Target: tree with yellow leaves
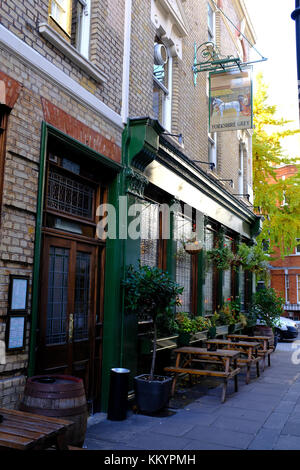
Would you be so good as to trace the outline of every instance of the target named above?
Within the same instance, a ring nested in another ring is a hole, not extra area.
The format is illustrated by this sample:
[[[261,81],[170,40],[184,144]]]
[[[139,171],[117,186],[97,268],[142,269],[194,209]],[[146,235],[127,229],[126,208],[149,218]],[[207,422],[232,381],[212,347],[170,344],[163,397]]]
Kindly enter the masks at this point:
[[[257,241],[269,240],[270,249],[278,248],[282,256],[290,254],[296,244],[296,238],[300,238],[300,178],[299,165],[297,174],[283,180],[278,178],[275,169],[285,164],[297,164],[296,160],[285,156],[281,143],[282,139],[300,131],[283,129],[290,121],[275,118],[276,106],[268,104],[267,86],[263,80],[261,73],[257,77],[257,91],[254,98],[254,122],[255,128],[253,136],[253,177],[254,205],[259,206],[264,217],[263,229]]]

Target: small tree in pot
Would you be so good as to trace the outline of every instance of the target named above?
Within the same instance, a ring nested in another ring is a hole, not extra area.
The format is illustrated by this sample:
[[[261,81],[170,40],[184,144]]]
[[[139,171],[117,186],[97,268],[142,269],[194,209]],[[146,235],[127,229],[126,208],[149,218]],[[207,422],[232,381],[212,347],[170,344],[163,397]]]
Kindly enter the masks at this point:
[[[183,288],[170,278],[167,273],[156,267],[140,266],[136,269],[131,265],[127,268],[126,279],[121,282],[125,290],[125,307],[127,312],[135,313],[138,316],[142,315],[152,319],[153,333],[153,350],[150,374],[145,374],[134,378],[137,403],[140,410],[150,412],[156,411],[164,407],[168,401],[171,382],[169,377],[154,376],[156,357],[157,325],[157,320],[160,315],[173,315],[175,305],[180,304],[179,295],[183,293]]]
[[[260,334],[274,338],[273,331],[276,326],[280,321],[280,317],[283,313],[283,309],[284,299],[278,296],[276,292],[273,288],[265,288],[258,291],[254,294],[250,310],[250,313],[252,317],[256,318],[257,323],[254,330],[255,334]]]

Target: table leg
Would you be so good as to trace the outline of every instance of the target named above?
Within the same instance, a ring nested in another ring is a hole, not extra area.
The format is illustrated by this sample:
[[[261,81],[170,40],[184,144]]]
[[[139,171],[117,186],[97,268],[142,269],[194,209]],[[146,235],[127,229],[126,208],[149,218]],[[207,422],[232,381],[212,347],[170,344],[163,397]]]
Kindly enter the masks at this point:
[[[68,450],[68,446],[66,440],[65,434],[59,434],[56,439],[56,442],[55,446],[57,450]]]
[[[221,402],[224,403],[226,399],[227,383],[227,379],[224,379],[223,387],[222,391],[222,395]]]
[[[247,367],[246,378],[246,384],[249,384],[250,382],[250,369],[251,367],[249,363],[247,363]]]
[[[238,392],[238,374],[235,374],[234,378],[235,388],[235,392]],[[234,369],[238,368],[237,367],[237,360],[234,360]]]

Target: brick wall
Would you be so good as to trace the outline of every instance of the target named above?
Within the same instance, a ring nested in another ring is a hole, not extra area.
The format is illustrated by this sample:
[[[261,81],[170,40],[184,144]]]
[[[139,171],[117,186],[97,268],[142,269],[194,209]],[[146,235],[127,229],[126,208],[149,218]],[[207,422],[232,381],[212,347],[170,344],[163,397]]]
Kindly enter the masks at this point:
[[[82,102],[80,98],[76,99],[58,86],[57,83],[24,63],[18,57],[1,46],[0,51],[1,74],[0,79],[9,83],[12,79],[17,80],[21,87],[16,102],[11,104],[12,108],[8,120],[3,195],[1,215],[0,262],[0,340],[5,341],[6,318],[8,305],[9,275],[14,274],[29,276],[29,299],[28,314],[31,310],[31,294],[35,233],[41,139],[41,126],[43,120],[51,121],[43,106],[45,100],[65,114],[70,122],[76,122],[82,134],[87,139],[84,143],[94,148],[110,158],[120,162],[121,146],[121,129],[107,119],[94,112]],[[37,27],[38,22],[47,21],[48,7],[48,0],[9,0],[1,3],[0,23],[80,84],[88,89],[105,104],[118,113],[121,109],[121,87],[122,79],[124,2],[120,0],[100,1],[92,1],[91,60],[106,75],[107,81],[103,86],[95,83],[72,62],[39,35]],[[17,407],[25,384],[28,364],[30,325],[28,320],[26,327],[26,339],[25,350],[20,353],[7,353],[5,363],[0,363],[0,406],[11,408]],[[61,119],[54,124],[68,134],[68,129],[63,128]],[[79,140],[79,135],[71,135]]]
[[[98,97],[106,104],[119,113],[121,109],[121,97],[124,27],[124,8],[125,2],[121,0],[91,0],[91,27],[90,60],[105,76],[106,84],[99,84],[78,66],[74,64],[71,60],[39,34],[38,27],[39,23],[48,22],[48,10],[49,0],[7,0],[1,2],[0,23],[40,54]],[[56,96],[56,89],[52,92]]]
[[[184,145],[183,152],[193,160],[208,161],[208,107],[207,84],[208,74],[204,72],[198,74],[196,88],[193,82],[193,75],[191,69],[194,57],[194,43],[200,45],[207,40],[207,0],[192,0],[182,3],[188,26],[188,35],[182,38],[182,58],[173,58],[172,133],[182,133],[184,138]],[[150,1],[133,0],[133,12],[131,50],[130,97],[130,117],[152,115],[152,87],[153,59],[153,44],[156,32],[154,25],[150,19]],[[220,178],[233,179],[235,186],[234,191],[227,183],[225,188],[235,194],[238,183],[238,172],[239,140],[236,131],[218,133],[218,164],[217,173]],[[236,55],[236,48],[220,14],[216,14],[216,31],[217,41],[221,46],[222,53]],[[231,0],[222,1],[224,12],[238,25],[240,20],[232,5]],[[251,179],[251,148],[244,161],[245,183]],[[209,166],[199,164],[206,172]],[[232,34],[236,37],[235,29],[231,26]],[[251,137],[245,135],[246,141]]]

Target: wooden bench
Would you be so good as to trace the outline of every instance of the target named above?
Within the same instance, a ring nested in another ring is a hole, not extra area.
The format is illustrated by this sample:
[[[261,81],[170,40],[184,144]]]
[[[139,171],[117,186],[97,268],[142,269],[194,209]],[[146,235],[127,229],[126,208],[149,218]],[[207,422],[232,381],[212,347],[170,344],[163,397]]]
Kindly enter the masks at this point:
[[[240,353],[236,351],[221,350],[212,352],[202,348],[183,347],[176,350],[177,355],[176,364],[175,366],[165,367],[164,370],[174,374],[172,389],[172,397],[175,392],[176,382],[179,374],[184,374],[219,378],[223,379],[223,385],[221,402],[224,403],[226,396],[227,386],[228,380],[234,378],[235,382],[235,392],[238,392],[238,381],[237,376],[241,369],[235,365]],[[224,369],[220,371],[214,370],[210,370],[202,368],[191,368],[191,363],[200,363],[218,366],[220,366]],[[182,367],[180,365],[180,359],[184,358]],[[232,360],[234,363],[234,367],[231,367]]]
[[[263,358],[263,371],[265,368],[265,358],[269,359],[268,360],[268,365],[270,368],[271,364],[270,356],[274,349],[274,340],[272,337],[266,336],[253,336],[234,334],[228,335],[229,340],[255,341],[259,342],[261,345],[257,352],[258,355],[262,358]]]
[[[240,367],[247,367],[246,378],[246,383],[249,384],[250,380],[250,373],[252,365],[256,365],[257,377],[260,377],[259,362],[262,358],[257,352],[261,345],[261,344],[257,342],[243,341],[234,342],[230,340],[212,339],[214,340],[208,340],[205,342],[209,345],[213,345],[218,347],[222,347],[228,350],[236,350],[240,351],[241,355],[237,362]]]

